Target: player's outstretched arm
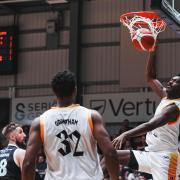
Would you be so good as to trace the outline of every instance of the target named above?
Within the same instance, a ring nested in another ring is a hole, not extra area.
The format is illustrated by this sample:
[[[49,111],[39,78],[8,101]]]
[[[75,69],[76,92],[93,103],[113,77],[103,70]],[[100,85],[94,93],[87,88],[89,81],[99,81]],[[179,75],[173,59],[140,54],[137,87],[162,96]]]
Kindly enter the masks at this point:
[[[22,180],[34,180],[35,176],[35,163],[37,155],[42,146],[41,140],[40,137],[40,125],[39,118],[36,118],[32,123],[30,130],[29,139],[28,143],[24,160],[23,164],[22,173]]]
[[[96,111],[92,111],[91,115],[93,123],[94,130],[93,133],[94,137],[97,141],[99,146],[105,157],[105,163],[108,171],[111,177],[111,180],[118,180],[118,169],[119,171],[118,164],[118,160],[117,153],[112,144],[108,134],[105,128],[103,123],[102,116]]]
[[[164,109],[161,114],[158,115],[153,117],[150,121],[142,124],[136,127],[135,128],[128,131],[127,131],[119,136],[113,140],[113,145],[114,145],[116,149],[121,149],[122,145],[125,140],[130,138],[133,137],[139,136],[144,134],[155,129],[164,125],[168,123],[171,123],[176,122],[180,114],[179,112],[179,108],[174,104],[170,104],[172,105],[169,105],[165,108]]]
[[[154,51],[149,53],[149,55],[146,68],[146,79],[148,84],[157,95],[161,98],[165,97],[166,96],[166,92],[165,89],[161,83],[156,77],[156,71],[155,60],[155,56],[156,50]]]

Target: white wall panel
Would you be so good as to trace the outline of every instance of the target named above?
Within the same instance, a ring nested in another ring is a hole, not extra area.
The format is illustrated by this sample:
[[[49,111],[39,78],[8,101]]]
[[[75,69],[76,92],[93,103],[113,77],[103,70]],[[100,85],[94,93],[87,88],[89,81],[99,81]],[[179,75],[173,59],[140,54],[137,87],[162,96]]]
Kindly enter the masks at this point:
[[[161,78],[170,78],[175,75],[180,73],[180,60],[179,62],[180,54],[180,50],[179,52],[180,47],[180,43],[167,43],[163,44],[159,44],[157,54],[157,61],[158,77]]]
[[[13,86],[15,82],[15,76],[13,75],[0,75],[0,87],[2,87]]]
[[[64,11],[63,12],[63,19],[64,17],[63,22],[63,26],[68,27],[70,26],[70,11],[68,10]]]
[[[118,13],[122,14],[127,12],[138,11],[142,11],[143,9],[143,0],[137,0],[139,1],[135,0],[120,0],[120,12]]]
[[[120,41],[120,27],[118,28],[110,28],[94,29],[87,29],[82,31],[82,43],[89,43],[106,42],[115,42]]]
[[[48,20],[53,20],[57,19],[59,13],[51,11],[53,12],[46,12],[27,14],[23,14],[19,16],[19,23],[21,30],[26,30],[35,29],[46,28],[47,19]],[[63,11],[63,26],[69,26],[70,24],[70,11]]]
[[[60,71],[68,68],[68,50],[53,50],[51,51],[29,52],[25,52],[20,54],[19,61],[19,72],[17,76],[17,84],[18,86],[23,85],[28,85],[49,84],[50,80],[54,74]]]
[[[9,96],[9,91],[7,90],[0,90],[0,98],[8,98]]]
[[[84,2],[83,11],[83,25],[90,24],[101,24],[114,23],[118,23],[119,21],[119,16],[123,13],[131,11],[138,11],[142,10],[143,6],[143,0],[137,0],[139,1],[131,0],[98,0],[94,1],[88,1]]]
[[[69,35],[69,31],[60,31],[60,38],[59,38],[61,46],[62,45],[68,45],[69,43],[69,38],[70,40]]]
[[[38,96],[36,97],[43,96],[52,96],[53,94],[52,90],[50,89],[52,88],[31,88],[33,89],[29,88],[30,89],[24,88],[19,88],[17,89],[16,90],[16,97],[34,97]]]
[[[115,93],[120,91],[120,86],[118,85],[93,85],[95,86],[91,85],[93,86],[84,86],[84,92],[85,94],[89,94],[104,93]]]
[[[168,25],[163,33],[162,31],[158,36],[159,39],[174,39],[178,38],[178,37],[175,31],[173,31]]]
[[[1,16],[0,19],[0,27],[3,26],[10,26],[14,25],[14,16],[12,15],[10,16]]]
[[[85,1],[83,4],[83,14],[82,12],[83,18],[83,25],[92,24],[102,24],[111,23],[115,23],[119,22],[120,7],[121,1],[122,0],[96,0],[94,1]]]
[[[37,13],[27,14],[23,14],[19,16],[19,25],[21,30],[28,30],[35,29],[46,28],[47,19],[48,20],[56,19],[57,17],[57,13],[55,12],[45,12],[43,13]]]
[[[23,49],[24,48],[29,48],[42,47],[46,47],[46,33],[42,33],[44,32],[40,33],[36,33],[20,34],[19,41],[19,48]],[[60,31],[59,34],[59,44],[64,45],[68,45],[69,43],[69,31]]]
[[[119,80],[119,47],[96,47],[92,48],[84,48],[82,51],[82,61],[81,65],[82,67],[81,71],[82,77],[81,76],[83,82],[90,81],[110,81]]]
[[[21,34],[19,38],[19,48],[30,48],[41,47],[45,47],[46,45],[46,34],[44,33],[34,33],[30,34]]]
[[[141,87],[146,86],[144,74],[145,70],[145,64],[147,60],[148,53],[146,52],[141,52],[137,50],[133,47],[129,32],[127,30],[125,27],[122,27],[121,32],[121,48],[119,49],[120,51],[120,83],[121,87]]]

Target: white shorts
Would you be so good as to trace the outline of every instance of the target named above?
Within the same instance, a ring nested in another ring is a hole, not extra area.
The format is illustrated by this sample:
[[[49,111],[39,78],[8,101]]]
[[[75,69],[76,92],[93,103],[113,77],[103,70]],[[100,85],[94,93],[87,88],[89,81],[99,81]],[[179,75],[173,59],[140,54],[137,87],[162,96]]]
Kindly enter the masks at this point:
[[[153,175],[153,180],[178,180],[178,176],[180,173],[180,154],[178,151],[172,152],[163,152],[165,151],[158,152],[154,152],[138,151],[134,150],[131,152],[133,152],[138,163],[139,167],[138,171],[145,172]]]

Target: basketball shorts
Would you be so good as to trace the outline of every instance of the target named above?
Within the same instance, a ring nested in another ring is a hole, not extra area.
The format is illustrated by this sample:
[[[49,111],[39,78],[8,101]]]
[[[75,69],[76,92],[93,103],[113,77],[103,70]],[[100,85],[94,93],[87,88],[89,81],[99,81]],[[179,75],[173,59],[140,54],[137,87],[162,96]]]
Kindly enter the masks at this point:
[[[151,152],[132,150],[134,151],[132,151],[138,163],[138,171],[147,173],[152,174],[153,178],[153,180],[178,180],[178,175],[180,175],[180,154],[178,151],[172,152],[163,152],[165,151],[157,152]]]

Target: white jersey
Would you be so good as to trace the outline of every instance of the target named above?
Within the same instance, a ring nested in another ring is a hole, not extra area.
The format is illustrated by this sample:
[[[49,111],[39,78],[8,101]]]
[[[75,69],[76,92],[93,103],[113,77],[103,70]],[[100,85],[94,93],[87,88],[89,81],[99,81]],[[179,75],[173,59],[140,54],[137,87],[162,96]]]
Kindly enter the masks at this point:
[[[146,148],[147,151],[174,151],[178,149],[178,140],[179,132],[180,116],[179,116],[176,122],[170,122],[163,126],[155,129],[152,131],[147,133],[146,137],[146,141],[148,145]],[[163,98],[157,108],[154,116],[158,116],[163,111],[163,107],[164,108],[170,104],[175,103],[179,109],[180,107],[180,99],[168,100],[170,99],[164,98]]]
[[[46,173],[45,180],[99,180],[103,179],[103,175],[102,170],[100,164],[99,157],[97,153],[97,143],[93,136],[93,126],[91,116],[91,111],[88,109],[79,105],[73,105],[63,108],[57,107],[50,109],[40,116],[40,126],[41,136],[44,146],[44,150],[46,155],[47,161],[47,169]]]
[[[133,152],[138,163],[138,171],[147,173],[152,174],[153,178],[153,180],[178,180],[178,177],[180,173],[180,154],[177,150],[175,151],[155,151],[157,152],[149,151],[150,152],[146,151],[133,150]]]

